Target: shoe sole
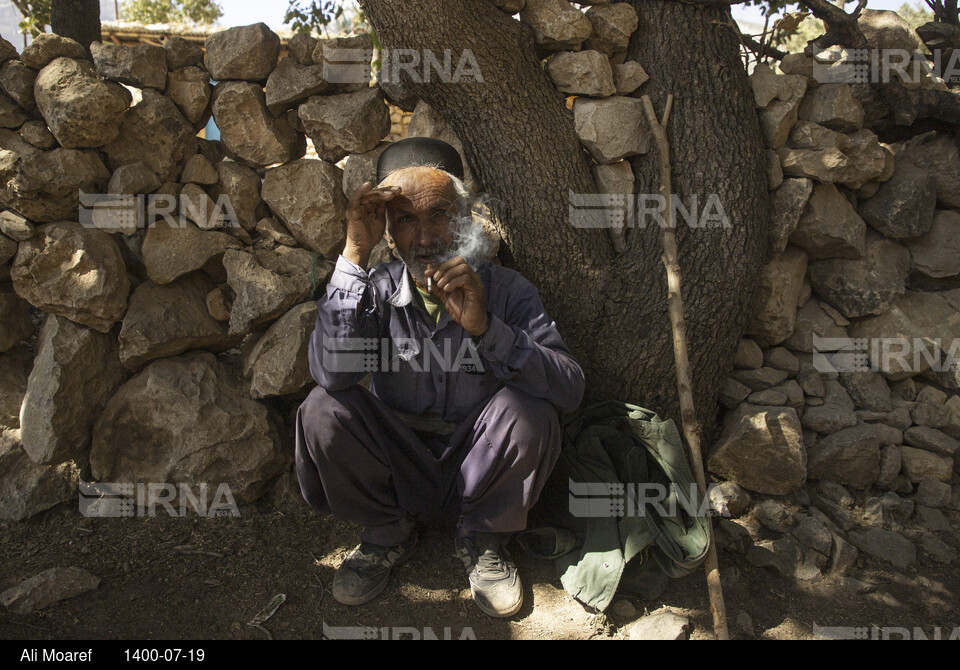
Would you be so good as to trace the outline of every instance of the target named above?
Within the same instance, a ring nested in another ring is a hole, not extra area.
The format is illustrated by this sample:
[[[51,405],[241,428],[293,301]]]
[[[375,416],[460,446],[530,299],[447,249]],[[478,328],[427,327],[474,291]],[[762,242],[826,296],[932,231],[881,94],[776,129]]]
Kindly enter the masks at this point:
[[[335,600],[342,604],[350,606],[358,606],[370,602],[379,596],[386,588],[389,582],[389,577],[394,568],[404,564],[412,558],[419,546],[419,541],[417,540],[412,547],[405,552],[391,567],[388,572],[387,577],[376,589],[366,595],[354,598],[338,596],[331,591]]]
[[[471,584],[471,594],[476,605],[482,612],[494,618],[508,618],[517,614],[522,607],[524,600],[523,594],[521,591],[519,600],[511,610],[506,612],[501,612],[485,607],[480,600],[477,599],[475,590]]]

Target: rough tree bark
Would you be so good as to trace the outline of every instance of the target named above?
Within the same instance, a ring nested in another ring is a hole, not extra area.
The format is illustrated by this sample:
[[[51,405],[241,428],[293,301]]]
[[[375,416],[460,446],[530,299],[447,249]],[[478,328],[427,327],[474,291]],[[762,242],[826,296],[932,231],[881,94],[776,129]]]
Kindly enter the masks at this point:
[[[92,42],[101,40],[100,6],[99,0],[53,0],[51,7],[51,13],[52,31],[58,35],[76,40],[88,50]]]
[[[448,122],[463,142],[466,158],[493,202],[501,223],[501,260],[537,284],[545,305],[587,373],[587,402],[613,397],[646,406],[675,419],[679,418],[671,335],[666,309],[666,281],[659,257],[658,227],[629,230],[626,251],[616,255],[605,230],[574,229],[569,222],[569,194],[595,192],[587,156],[574,131],[573,116],[536,57],[531,31],[486,0],[360,0],[384,48],[430,49],[437,55],[449,48],[456,56],[470,48],[484,81],[404,83]],[[706,436],[714,423],[719,388],[731,365],[731,355],[742,332],[764,246],[768,201],[760,130],[734,32],[710,22],[726,16],[726,7],[694,6],[662,0],[632,0],[642,20],[627,57],[639,60],[652,77],[635,95],[648,93],[659,108],[670,91],[680,102],[669,136],[674,148],[674,191],[683,197],[717,195],[730,221],[729,228],[679,230],[680,260],[688,276],[690,352],[697,379],[695,391]],[[654,152],[633,161],[638,193],[657,194],[657,160]]]

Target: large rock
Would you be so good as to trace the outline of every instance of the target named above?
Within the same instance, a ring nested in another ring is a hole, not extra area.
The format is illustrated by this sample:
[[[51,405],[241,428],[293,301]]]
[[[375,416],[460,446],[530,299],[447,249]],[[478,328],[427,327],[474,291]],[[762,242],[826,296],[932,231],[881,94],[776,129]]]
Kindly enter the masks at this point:
[[[836,146],[827,146],[823,149],[782,147],[778,151],[783,172],[786,176],[809,177],[825,183],[840,183],[852,189],[859,189],[872,180],[883,181],[890,176],[885,172],[892,167],[893,161],[890,152],[880,144],[876,135],[868,129],[862,129],[847,136],[849,143],[845,141]]]
[[[635,98],[620,96],[613,96],[605,99],[577,98],[573,104],[574,119],[577,135],[594,159],[601,164],[613,163],[623,158],[648,153],[650,146],[651,136],[641,101]]]
[[[260,167],[276,163],[284,163],[304,155],[306,147],[305,140],[289,123],[286,116],[276,117],[267,110],[263,89],[255,83],[235,81],[219,82],[213,91],[212,115],[221,131],[221,139],[228,152],[238,160]]]
[[[112,394],[125,379],[125,372],[119,360],[117,343],[114,337],[75,324],[66,318],[49,315],[38,335],[37,350],[20,414],[20,426],[23,448],[34,462],[40,464],[56,464],[71,460],[82,462],[91,440],[91,431],[94,421]]]
[[[739,406],[726,420],[723,433],[710,454],[707,465],[711,472],[732,481],[749,490],[770,495],[785,495],[799,489],[805,483],[807,471],[807,457],[802,435],[802,428],[796,412],[793,408],[783,407],[757,406],[746,403]]]
[[[770,251],[774,254],[781,254],[786,248],[790,237],[796,229],[813,190],[813,180],[805,178],[788,178],[783,181],[773,194],[773,216],[769,231],[769,243]]]
[[[50,568],[24,581],[0,594],[0,601],[10,612],[20,615],[31,614],[66,599],[71,598],[96,589],[101,580],[80,567],[72,566],[67,568]]]
[[[212,78],[219,81],[233,79],[255,81],[265,81],[277,65],[280,47],[280,38],[263,22],[255,24],[231,28],[210,34],[205,42],[205,65]]]
[[[75,40],[52,33],[43,32],[36,36],[29,45],[24,48],[21,58],[26,65],[39,71],[55,59],[61,57],[79,60],[89,60],[89,56],[82,46]]]
[[[11,98],[5,92],[0,92],[0,128],[5,128],[16,129],[21,127],[28,117],[25,111]]]
[[[65,148],[77,148],[100,147],[115,139],[120,131],[120,124],[132,98],[129,92],[120,84],[106,81],[97,76],[95,68],[87,61],[58,58],[42,69],[37,76],[34,87],[34,95],[38,108],[58,142]]]
[[[34,236],[36,230],[32,223],[25,218],[12,211],[5,211],[0,214],[0,232],[9,238],[18,242],[27,240]]]
[[[0,352],[5,352],[12,348],[16,343],[32,335],[34,331],[34,327],[31,317],[29,303],[14,293],[7,291],[0,291]]]
[[[878,412],[889,412],[893,410],[891,390],[883,376],[872,371],[840,373],[840,381],[847,390],[857,409]]]
[[[863,533],[853,531],[848,534],[848,541],[859,549],[867,554],[891,563],[899,568],[904,569],[916,562],[916,548],[909,540],[895,532],[879,528],[872,528]]]
[[[114,170],[107,187],[107,194],[149,194],[155,192],[162,184],[160,177],[142,162],[138,162],[122,166]]]
[[[795,148],[821,150],[833,148],[843,151],[852,148],[853,142],[849,136],[809,121],[799,121],[790,132],[789,143],[790,147]]]
[[[249,231],[254,229],[258,220],[258,210],[263,204],[261,197],[261,179],[253,169],[237,162],[224,160],[215,164],[218,180],[211,190],[211,196],[215,198],[227,197],[240,224],[244,229]]]
[[[0,86],[6,94],[24,110],[30,113],[35,107],[34,88],[37,72],[18,60],[9,60],[0,67]]]
[[[903,241],[910,253],[914,269],[929,277],[936,278],[949,277],[960,274],[960,213],[948,210],[942,210],[935,213],[931,227],[924,235]]]
[[[867,236],[866,249],[863,259],[833,259],[810,261],[809,280],[815,293],[823,300],[837,309],[847,318],[852,318],[880,314],[888,310],[905,291],[905,281],[909,272],[910,258],[909,253],[901,244],[872,234]]]
[[[157,284],[167,284],[181,276],[204,267],[209,263],[219,264],[224,251],[242,247],[241,243],[229,234],[217,231],[203,231],[183,218],[177,226],[171,226],[168,222],[159,221],[147,229],[142,246],[142,257],[149,278]]]
[[[5,155],[5,160],[0,160],[0,175],[5,181],[5,187],[0,193],[0,204],[10,208],[32,221],[47,222],[78,219],[79,192],[99,193],[109,180],[110,174],[96,152],[58,148],[51,151],[40,152],[37,156],[20,157],[12,152],[0,152]]]
[[[932,225],[936,202],[936,183],[927,171],[906,160],[897,160],[895,166],[893,176],[880,186],[876,194],[860,203],[859,213],[868,224],[888,237],[896,239],[916,237],[927,232]]]
[[[48,130],[45,122],[41,122],[34,119],[24,123],[19,132],[0,127],[0,149],[8,150],[24,158],[34,157],[41,154],[40,148],[49,149],[56,145],[56,140]],[[42,148],[36,144],[45,144],[41,142],[34,144],[33,140],[39,140],[34,131],[40,126],[43,128],[43,132],[49,139]]]
[[[904,443],[910,446],[923,449],[952,457],[960,451],[960,441],[951,437],[945,433],[930,426],[916,425],[903,432]]]
[[[824,383],[825,390],[823,404],[816,406],[807,407],[804,412],[802,422],[804,427],[822,434],[833,434],[845,428],[855,426],[858,422],[854,402],[844,388],[836,381],[829,380]]]
[[[759,115],[760,124],[765,144],[768,148],[779,149],[786,143],[792,129],[797,121],[799,108],[807,87],[807,77],[795,75],[786,75],[777,79],[783,80],[777,87]],[[761,94],[761,100],[766,99],[767,94]]]
[[[866,489],[875,483],[880,475],[880,458],[879,441],[873,428],[867,424],[858,425],[841,430],[818,441],[809,451],[808,471],[811,479],[825,479],[855,488]]]
[[[336,95],[314,96],[298,107],[298,114],[307,135],[312,140],[321,159],[336,163],[350,153],[363,153],[372,150],[390,131],[390,118],[389,109],[377,88],[369,88],[361,91]]]
[[[203,50],[200,46],[177,35],[173,35],[166,38],[163,43],[163,47],[165,51],[168,71],[172,71],[191,66],[197,65],[202,63],[204,56]]]
[[[8,518],[18,522],[25,520],[62,502],[75,500],[80,471],[76,463],[72,461],[56,465],[36,465],[29,457],[21,445],[19,429],[0,429],[0,518]]]
[[[249,502],[262,495],[269,480],[280,472],[288,461],[266,407],[242,395],[242,381],[211,353],[197,352],[153,362],[123,385],[111,399],[95,424],[90,459],[93,476],[102,481],[139,482],[161,482],[190,485],[196,491],[202,483],[212,492],[225,483],[237,502]]]
[[[954,139],[943,133],[930,132],[911,139],[898,148],[897,159],[909,161],[926,170],[935,182],[938,202],[945,208],[960,208],[960,190],[956,186],[960,181],[960,147]]]
[[[790,247],[771,261],[761,267],[758,279],[758,287],[751,310],[752,316],[744,333],[754,338],[762,347],[778,344],[786,339],[794,330],[798,299],[807,267],[807,256],[797,248]]]
[[[611,62],[619,63],[624,60],[631,35],[637,30],[639,19],[635,8],[627,3],[617,3],[594,6],[587,10],[585,14],[592,25],[592,31],[589,38],[581,45],[584,50],[594,50],[601,53],[610,58]]]
[[[204,349],[220,351],[239,345],[243,337],[228,334],[226,325],[213,318],[207,310],[206,295],[216,287],[216,282],[201,273],[192,273],[167,284],[159,285],[147,280],[133,292],[119,337],[119,355],[123,365],[130,369],[137,369],[155,359],[179,354],[192,349]]]
[[[102,77],[138,88],[151,88],[162,90],[166,87],[167,71],[167,53],[163,47],[150,44],[141,44],[126,46],[107,43],[94,42],[89,47],[98,72]]]
[[[629,61],[625,63],[612,65],[613,77],[617,95],[627,96],[632,93],[648,80],[649,76],[638,61]]]
[[[190,123],[196,125],[204,121],[212,94],[209,74],[198,67],[190,66],[169,72],[165,93],[177,106]]]
[[[617,91],[609,58],[599,51],[588,50],[579,52],[561,52],[556,54],[547,61],[546,71],[560,92],[569,94],[602,97],[613,95]]]
[[[128,109],[124,116],[118,137],[104,147],[111,168],[115,170],[119,166],[143,161],[165,181],[176,181],[186,160],[197,152],[196,131],[170,98],[152,89],[143,89],[141,102]]]
[[[954,459],[948,456],[937,454],[927,450],[906,446],[900,446],[902,471],[912,482],[917,483],[927,479],[931,479],[944,482],[948,482],[951,478],[953,473]]]
[[[896,49],[905,51],[911,54],[921,46],[920,38],[907,21],[894,11],[888,10],[874,10],[865,8],[861,11],[857,24],[869,46],[875,49]]]
[[[302,159],[268,170],[264,178],[261,195],[274,214],[282,221],[301,244],[315,251],[326,254],[343,238],[346,207],[346,199],[342,191],[342,171],[334,165],[325,161]]]
[[[846,84],[822,84],[808,92],[801,103],[798,115],[799,119],[813,122],[840,132],[852,132],[858,130],[863,126],[864,112],[862,105],[854,96],[850,86]]]
[[[262,249],[250,253],[238,250],[229,250],[224,254],[223,263],[227,271],[229,285],[236,294],[230,317],[229,328],[231,333],[246,333],[252,329],[276,319],[295,305],[312,297],[313,289],[311,274],[322,280],[329,261],[322,262],[314,269],[313,254],[303,249],[280,247],[274,251]]]
[[[315,326],[318,312],[316,302],[310,301],[296,306],[285,314],[264,333],[245,357],[244,364],[244,376],[250,379],[250,393],[255,398],[289,394],[297,391],[314,382],[309,367],[308,353],[310,338]]]
[[[324,69],[322,65],[302,65],[293,58],[288,57],[281,60],[275,70],[270,74],[265,87],[265,97],[268,108],[273,114],[278,114],[297,105],[312,96],[322,93],[330,87],[324,76]]]
[[[287,49],[290,57],[302,65],[314,65],[313,54],[319,40],[303,32],[298,32],[291,37],[287,43]]]
[[[590,37],[593,31],[593,26],[585,14],[565,0],[528,0],[520,13],[520,20],[532,27],[537,47],[542,51],[547,52],[567,50],[578,50],[586,39]]]
[[[629,640],[684,640],[688,639],[692,628],[692,624],[689,618],[664,607],[640,619],[629,628]]]
[[[11,274],[15,291],[38,309],[62,316],[105,333],[122,318],[126,308],[130,285],[121,253],[115,241],[107,233],[70,223],[53,223],[40,227],[35,237],[20,244]]]
[[[794,96],[790,85],[791,79],[785,76],[777,75],[770,66],[765,63],[757,63],[749,77],[749,79],[757,108],[766,108],[774,99],[781,99],[785,100]]]
[[[864,256],[866,240],[866,225],[849,202],[833,184],[818,184],[814,189],[796,229],[790,237],[790,242],[805,251],[809,259],[845,258],[854,259]]]
[[[5,39],[0,36],[0,64],[10,60],[19,58],[18,52],[15,46]]]

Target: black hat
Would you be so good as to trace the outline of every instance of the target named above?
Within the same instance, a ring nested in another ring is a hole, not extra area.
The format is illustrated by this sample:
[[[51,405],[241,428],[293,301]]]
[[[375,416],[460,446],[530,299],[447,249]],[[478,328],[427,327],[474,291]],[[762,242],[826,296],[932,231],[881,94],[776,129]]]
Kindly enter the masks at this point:
[[[461,157],[455,148],[449,144],[437,139],[426,137],[414,137],[402,139],[388,146],[381,154],[378,161],[376,179],[378,184],[391,173],[396,170],[409,167],[424,166],[436,167],[453,175],[459,179],[463,179],[463,165]]]

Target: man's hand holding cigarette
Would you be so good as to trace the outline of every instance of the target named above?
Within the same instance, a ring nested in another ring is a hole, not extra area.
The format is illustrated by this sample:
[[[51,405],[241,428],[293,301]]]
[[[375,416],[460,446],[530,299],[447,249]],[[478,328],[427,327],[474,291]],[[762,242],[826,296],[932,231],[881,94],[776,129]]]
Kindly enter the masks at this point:
[[[474,337],[478,337],[484,334],[489,326],[489,318],[481,279],[469,264],[460,255],[442,263],[435,268],[428,266],[425,274],[428,281],[428,290],[442,301],[445,308],[452,318]]]

